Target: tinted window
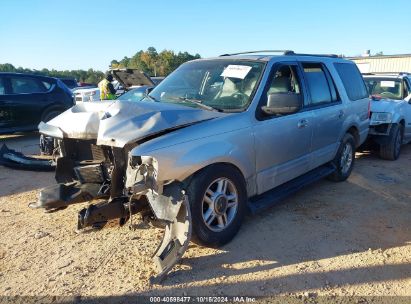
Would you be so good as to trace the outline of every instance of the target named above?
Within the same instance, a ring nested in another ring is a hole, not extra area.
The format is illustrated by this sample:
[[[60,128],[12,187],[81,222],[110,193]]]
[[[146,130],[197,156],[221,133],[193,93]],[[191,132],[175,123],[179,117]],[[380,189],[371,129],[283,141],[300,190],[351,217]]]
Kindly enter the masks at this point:
[[[40,82],[35,79],[31,78],[23,77],[12,77],[14,78],[10,78],[11,85],[13,94],[17,94],[28,93],[33,93],[46,92],[46,89],[44,85]]]
[[[368,93],[361,75],[356,65],[349,63],[335,63],[334,65],[342,81],[347,93],[349,99],[354,101],[368,97]]]
[[[329,103],[338,99],[335,88],[332,83],[328,79],[327,74],[328,72],[322,64],[318,63],[303,63],[304,75],[308,85],[310,91],[311,99],[311,104],[314,105],[326,103]]]
[[[42,81],[42,84],[45,86],[46,90],[50,90],[52,86],[52,84],[51,83],[46,81]]]
[[[0,95],[4,95],[5,93],[5,87],[3,78],[0,78]]]

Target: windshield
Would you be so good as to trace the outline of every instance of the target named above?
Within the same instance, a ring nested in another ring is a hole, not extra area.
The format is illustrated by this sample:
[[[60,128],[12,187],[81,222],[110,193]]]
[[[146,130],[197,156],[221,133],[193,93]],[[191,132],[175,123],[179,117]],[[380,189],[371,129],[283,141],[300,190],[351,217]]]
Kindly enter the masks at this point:
[[[144,97],[148,88],[151,88],[147,86],[143,86],[129,91],[118,97],[117,99],[121,101],[131,101],[133,102],[142,100]]]
[[[149,94],[149,98],[159,102],[163,102],[180,103],[188,106],[199,107],[206,109],[225,111],[233,110],[234,111],[244,110],[250,102],[265,65],[263,62],[236,60],[201,60],[187,63],[181,66],[166,78]]]
[[[402,94],[402,85],[400,79],[388,78],[367,78],[363,78],[367,86],[368,90],[371,95],[383,98],[401,100],[399,99],[403,99]]]

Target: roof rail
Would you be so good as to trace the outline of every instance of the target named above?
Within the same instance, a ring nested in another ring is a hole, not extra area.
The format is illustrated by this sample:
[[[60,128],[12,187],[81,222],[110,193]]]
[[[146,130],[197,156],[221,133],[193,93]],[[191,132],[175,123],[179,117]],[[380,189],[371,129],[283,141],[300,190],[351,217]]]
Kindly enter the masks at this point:
[[[411,75],[411,73],[409,72],[366,72],[368,73],[363,73],[361,74],[368,75],[395,75],[393,76],[397,75],[401,76],[402,75]]]
[[[292,52],[288,54],[284,54],[286,55],[303,56],[321,57],[327,57],[336,58],[340,58],[340,57],[342,58],[343,57],[335,54],[312,54],[300,53],[296,53]]]
[[[293,54],[295,53],[291,50],[259,50],[257,51],[247,51],[235,53],[228,54],[224,54],[220,55],[220,57],[227,56],[238,55],[245,54],[262,53],[282,53],[282,55],[288,55]]]
[[[327,57],[336,58],[343,57],[335,54],[314,54],[296,53],[291,50],[260,50],[258,51],[248,51],[235,53],[227,54],[223,54],[219,56],[221,57],[226,56],[239,55],[244,54],[263,53],[281,53],[281,55],[303,56],[323,57]]]

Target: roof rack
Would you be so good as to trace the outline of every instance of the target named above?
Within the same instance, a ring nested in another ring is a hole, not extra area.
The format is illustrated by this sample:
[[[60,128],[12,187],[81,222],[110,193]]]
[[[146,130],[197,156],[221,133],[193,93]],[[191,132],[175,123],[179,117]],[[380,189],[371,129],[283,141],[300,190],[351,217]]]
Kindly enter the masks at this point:
[[[227,56],[239,55],[244,54],[263,53],[282,53],[282,55],[286,55],[293,54],[295,53],[291,50],[258,50],[256,51],[247,51],[235,53],[228,54],[224,54],[220,55],[220,57]]]
[[[246,54],[261,53],[282,53],[282,55],[299,56],[303,56],[322,57],[327,57],[336,58],[343,57],[335,54],[314,54],[296,53],[291,50],[260,50],[258,51],[249,51],[234,53],[228,54],[224,54],[220,55],[220,57]]]

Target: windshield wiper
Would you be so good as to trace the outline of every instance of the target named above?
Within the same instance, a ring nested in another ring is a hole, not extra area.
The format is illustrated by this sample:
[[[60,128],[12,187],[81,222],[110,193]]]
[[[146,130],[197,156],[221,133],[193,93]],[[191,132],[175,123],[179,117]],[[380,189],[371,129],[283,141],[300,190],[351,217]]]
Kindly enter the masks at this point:
[[[177,97],[177,99],[183,102],[190,103],[197,105],[202,108],[210,111],[214,111],[223,112],[222,109],[212,107],[212,106],[207,105],[203,104],[201,100],[194,99],[185,97]]]

